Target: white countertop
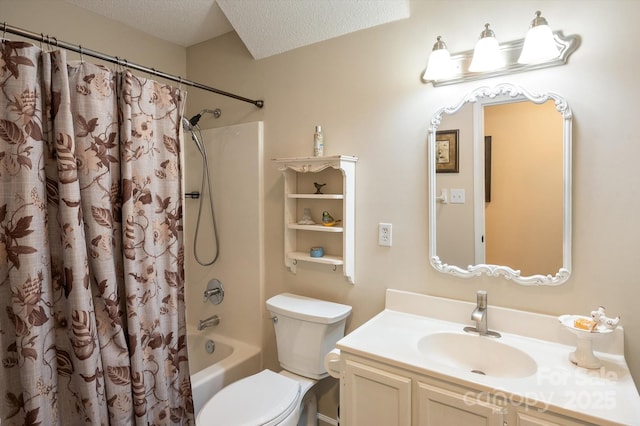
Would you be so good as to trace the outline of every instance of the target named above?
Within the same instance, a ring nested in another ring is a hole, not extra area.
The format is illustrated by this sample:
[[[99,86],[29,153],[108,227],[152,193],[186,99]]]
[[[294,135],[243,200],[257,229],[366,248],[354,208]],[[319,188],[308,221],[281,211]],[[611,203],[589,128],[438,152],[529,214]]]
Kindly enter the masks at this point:
[[[387,291],[386,309],[339,341],[335,347],[344,352],[362,356],[394,366],[486,392],[500,392],[508,395],[511,401],[520,401],[582,420],[602,424],[640,425],[640,398],[623,355],[623,331],[621,326],[612,333],[594,338],[594,354],[603,361],[600,369],[579,368],[568,360],[568,356],[575,348],[576,337],[562,328],[556,317],[489,306],[488,329],[500,332],[502,336],[499,341],[524,351],[536,361],[538,368],[536,374],[521,378],[509,378],[479,375],[468,371],[430,364],[418,349],[418,341],[425,335],[438,332],[462,332],[463,325],[472,325],[470,314],[476,304],[393,290]]]

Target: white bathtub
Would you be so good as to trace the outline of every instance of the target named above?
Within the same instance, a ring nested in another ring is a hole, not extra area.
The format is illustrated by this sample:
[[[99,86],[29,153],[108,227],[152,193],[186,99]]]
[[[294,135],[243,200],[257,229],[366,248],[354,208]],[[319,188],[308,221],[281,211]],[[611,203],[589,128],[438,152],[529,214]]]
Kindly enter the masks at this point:
[[[260,371],[260,348],[240,341],[216,334],[208,330],[199,331],[190,329],[187,339],[194,407],[196,415],[207,400],[226,385]],[[215,351],[211,354],[206,351],[205,346],[208,339],[215,341]]]

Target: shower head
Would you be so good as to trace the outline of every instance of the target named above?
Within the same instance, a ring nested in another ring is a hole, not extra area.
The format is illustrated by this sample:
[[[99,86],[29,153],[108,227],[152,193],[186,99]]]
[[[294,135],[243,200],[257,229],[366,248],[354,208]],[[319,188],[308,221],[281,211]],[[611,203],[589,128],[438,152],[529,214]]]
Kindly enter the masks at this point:
[[[203,145],[201,143],[196,134],[194,125],[192,125],[188,119],[184,117],[183,116],[181,121],[184,129],[184,130],[188,131],[191,133],[192,139],[200,153],[203,157],[206,157],[206,152]]]
[[[211,113],[216,119],[220,117],[221,115],[221,109],[217,108],[213,110],[209,109],[204,109],[202,110],[197,114],[192,117],[188,120],[189,122],[192,126],[196,126],[203,114],[207,113]]]
[[[190,122],[186,117],[182,117],[181,121],[182,123],[183,129],[188,131],[192,131],[193,127],[193,126]]]

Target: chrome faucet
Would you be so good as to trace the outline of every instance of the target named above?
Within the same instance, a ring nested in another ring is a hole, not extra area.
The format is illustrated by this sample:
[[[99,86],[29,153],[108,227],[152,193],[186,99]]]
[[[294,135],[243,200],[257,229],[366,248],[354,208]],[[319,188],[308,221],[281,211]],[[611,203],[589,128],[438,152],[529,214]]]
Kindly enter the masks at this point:
[[[208,327],[217,326],[220,321],[220,317],[219,319],[218,315],[214,315],[210,317],[199,321],[198,328],[199,331],[203,330],[203,329]]]
[[[477,303],[475,308],[471,314],[471,320],[475,321],[476,325],[475,327],[464,327],[465,332],[477,334],[483,336],[501,337],[499,333],[488,330],[488,321],[487,292],[480,289],[477,293]]]

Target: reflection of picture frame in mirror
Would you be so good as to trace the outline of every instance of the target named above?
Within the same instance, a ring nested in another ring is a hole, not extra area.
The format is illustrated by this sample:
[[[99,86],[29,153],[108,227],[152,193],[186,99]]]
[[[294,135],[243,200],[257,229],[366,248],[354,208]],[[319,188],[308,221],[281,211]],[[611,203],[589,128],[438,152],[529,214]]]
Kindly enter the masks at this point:
[[[458,137],[459,129],[453,130],[444,130],[436,132],[435,151],[436,173],[459,173]]]

